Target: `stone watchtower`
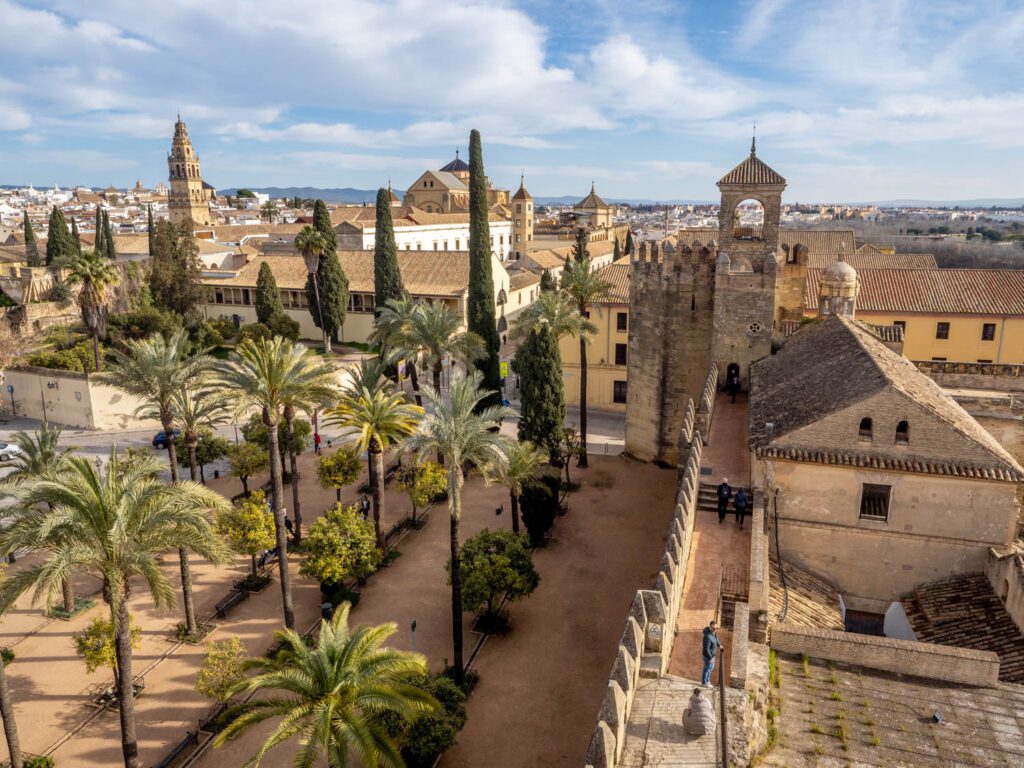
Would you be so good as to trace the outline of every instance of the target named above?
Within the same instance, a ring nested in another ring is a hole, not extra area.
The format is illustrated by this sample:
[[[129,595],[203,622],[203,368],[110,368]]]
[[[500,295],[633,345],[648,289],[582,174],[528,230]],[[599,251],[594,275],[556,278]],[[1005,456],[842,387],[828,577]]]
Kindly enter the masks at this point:
[[[719,181],[721,199],[718,241],[703,235],[694,238],[681,231],[678,237],[641,244],[631,270],[627,401],[625,451],[638,459],[675,465],[678,453],[678,437],[690,398],[698,404],[712,361],[717,364],[721,382],[732,365],[739,370],[742,388],[747,389],[750,363],[769,355],[780,292],[779,221],[785,179],[757,158],[754,143],[749,156]],[[742,202],[754,200],[764,209],[763,223],[742,224],[739,217]]]
[[[512,198],[511,204],[512,212],[512,246],[513,258],[517,260],[521,259],[525,250],[534,237],[534,222],[535,216],[533,198],[525,188],[522,175],[519,189]]]
[[[209,205],[213,190],[202,181],[199,158],[194,150],[185,126],[179,115],[175,128],[171,151],[167,159],[169,171],[170,191],[168,201],[169,218],[172,223],[178,225],[191,220],[195,224],[208,226],[213,223]]]

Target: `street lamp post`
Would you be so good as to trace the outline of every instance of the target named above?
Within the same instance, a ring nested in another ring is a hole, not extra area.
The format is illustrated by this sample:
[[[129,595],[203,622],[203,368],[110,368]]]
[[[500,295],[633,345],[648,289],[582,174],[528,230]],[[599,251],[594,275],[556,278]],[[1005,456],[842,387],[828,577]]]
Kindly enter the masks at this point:
[[[324,348],[325,353],[331,351],[329,336],[326,330],[323,316],[318,283],[318,269],[320,261],[320,255],[312,250],[309,250],[302,253],[307,272],[312,279],[319,318],[322,332]]]

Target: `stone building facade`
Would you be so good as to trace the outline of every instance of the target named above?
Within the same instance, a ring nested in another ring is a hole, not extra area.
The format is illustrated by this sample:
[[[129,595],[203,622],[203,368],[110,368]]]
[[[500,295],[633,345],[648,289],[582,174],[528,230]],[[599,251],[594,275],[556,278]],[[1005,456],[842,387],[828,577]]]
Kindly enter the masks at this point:
[[[170,221],[177,226],[190,221],[198,225],[208,226],[213,223],[210,206],[214,190],[211,186],[203,182],[199,157],[194,150],[185,125],[179,115],[175,128],[171,151],[167,158],[169,173],[170,191],[168,199],[168,212]]]
[[[688,398],[698,402],[711,363],[717,364],[721,383],[732,371],[738,372],[743,390],[747,388],[750,364],[770,354],[773,336],[785,320],[797,320],[803,315],[808,247],[798,242],[782,244],[779,223],[785,179],[756,156],[756,146],[752,144],[750,155],[717,183],[721,193],[719,229],[700,237],[673,238],[641,244],[632,267],[629,307],[630,311],[626,451],[637,459],[675,464],[678,458],[676,442]],[[763,208],[763,223],[756,226],[741,226],[738,214],[741,204],[753,200]]]

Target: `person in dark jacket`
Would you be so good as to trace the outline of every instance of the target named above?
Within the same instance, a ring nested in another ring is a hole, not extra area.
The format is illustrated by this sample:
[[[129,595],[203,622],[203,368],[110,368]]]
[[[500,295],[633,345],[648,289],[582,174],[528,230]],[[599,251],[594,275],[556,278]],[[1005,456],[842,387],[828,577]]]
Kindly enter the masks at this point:
[[[716,632],[716,623],[713,618],[703,632],[702,650],[703,662],[702,685],[707,688],[713,687],[710,680],[715,665],[715,661],[721,644]]]
[[[739,524],[739,528],[743,530],[744,518],[747,513],[748,515],[748,499],[744,490],[740,489],[737,493],[734,501],[736,518]]]
[[[728,478],[723,478],[722,483],[717,486],[717,507],[719,523],[723,522],[727,513],[729,502],[731,498],[732,492],[728,482]]]
[[[739,372],[734,372],[729,375],[726,384],[726,392],[730,395],[732,404],[736,402],[736,397],[740,389]]]

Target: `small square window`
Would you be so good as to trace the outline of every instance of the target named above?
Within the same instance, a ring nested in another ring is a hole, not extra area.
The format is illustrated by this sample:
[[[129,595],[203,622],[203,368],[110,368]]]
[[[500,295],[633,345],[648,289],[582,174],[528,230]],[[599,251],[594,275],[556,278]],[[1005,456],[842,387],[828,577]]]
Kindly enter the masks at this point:
[[[627,345],[622,343],[615,344],[615,365],[627,365]]]
[[[613,402],[618,403],[627,403],[627,382],[623,381],[613,381]]]
[[[863,484],[860,513],[860,518],[865,519],[887,521],[888,517],[891,488],[889,485]]]
[[[936,326],[936,339],[949,339],[950,322],[938,322]]]
[[[982,340],[991,341],[995,339],[996,327],[996,323],[984,323],[982,331]]]
[[[906,321],[900,320],[895,320],[897,321],[893,321],[893,325],[900,328],[905,331],[906,327]]]
[[[616,326],[618,331],[623,331],[623,332],[628,330],[628,317],[627,313],[623,312],[618,312],[616,320]]]

